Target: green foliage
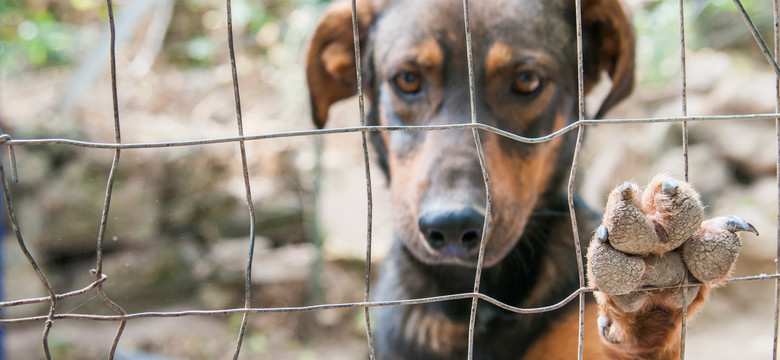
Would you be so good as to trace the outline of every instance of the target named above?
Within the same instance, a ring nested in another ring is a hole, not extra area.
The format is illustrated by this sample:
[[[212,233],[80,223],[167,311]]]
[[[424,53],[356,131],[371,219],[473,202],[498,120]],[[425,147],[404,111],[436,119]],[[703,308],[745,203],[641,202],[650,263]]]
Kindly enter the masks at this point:
[[[29,2],[17,0],[0,0],[0,67],[11,73],[49,66],[67,65],[90,44],[96,29],[105,30],[106,4],[101,0],[80,0]],[[212,66],[225,60],[225,0],[177,0],[164,49],[169,61],[184,66]],[[651,82],[663,81],[679,73],[679,10],[677,1],[658,0],[641,3],[641,9],[634,9],[634,21],[639,39],[639,68],[644,69],[643,80]],[[326,0],[232,0],[234,32],[238,46],[259,56],[268,55],[269,50],[282,43],[295,31],[290,19],[301,9],[316,11],[324,7]],[[754,51],[755,46],[732,0],[685,0],[686,29],[686,46],[690,51],[706,47],[735,50],[742,53]],[[771,41],[772,19],[772,0],[742,0],[743,4],[756,22],[767,40]],[[117,12],[128,2],[116,1]],[[300,41],[302,34],[295,34]]]
[[[168,34],[166,50],[172,62],[188,66],[211,66],[223,60],[218,57],[225,55],[223,50],[225,41],[224,27],[226,22],[225,0],[187,0],[177,6],[172,26]],[[266,55],[269,48],[285,42],[289,34],[290,24],[289,19],[292,13],[303,8],[319,9],[328,1],[322,0],[233,0],[232,5],[232,21],[237,44],[241,44],[245,51],[254,52],[260,56]]]
[[[48,65],[60,65],[69,63],[78,29],[72,25],[61,21],[51,12],[43,10],[29,10],[21,7],[15,2],[5,1],[0,8],[0,67],[17,71],[23,69],[36,68]]]
[[[635,10],[633,21],[637,31],[639,49],[637,55],[638,67],[644,71],[642,81],[653,83],[665,81],[672,77],[679,76],[680,60],[679,1],[659,0],[645,3],[641,10]],[[706,48],[732,51],[741,54],[754,54],[757,47],[735,5],[733,0],[686,0],[685,5],[685,44],[688,51]],[[771,45],[773,20],[771,0],[740,0],[766,39]]]
[[[51,66],[69,65],[91,45],[98,31],[105,31],[107,19],[106,3],[102,0],[80,0],[28,2],[16,0],[0,0],[0,66],[9,74]],[[164,50],[170,61],[185,66],[211,66],[223,60],[224,53],[226,13],[224,0],[176,0],[172,21],[167,33]],[[320,9],[327,0],[232,0],[233,26],[237,44],[248,51],[263,55],[272,45],[284,42],[289,26],[287,20],[290,14],[301,8]],[[129,1],[114,1],[115,13],[119,14]]]

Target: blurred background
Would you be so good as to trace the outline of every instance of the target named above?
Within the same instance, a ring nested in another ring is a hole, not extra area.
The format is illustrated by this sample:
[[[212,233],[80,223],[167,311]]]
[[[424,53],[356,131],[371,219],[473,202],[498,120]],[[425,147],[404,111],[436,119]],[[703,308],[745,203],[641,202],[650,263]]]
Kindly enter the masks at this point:
[[[128,312],[240,308],[243,304],[244,265],[248,248],[249,222],[237,143],[122,151],[104,244],[105,292]],[[252,307],[277,307],[362,301],[365,263],[366,193],[359,133],[252,141],[247,143],[258,238],[253,270]],[[118,89],[122,142],[159,142],[233,136],[237,134],[232,83],[227,50],[225,5],[223,0],[116,0]],[[0,0],[0,128],[14,138],[63,138],[99,142],[114,142],[106,4],[98,0]],[[100,215],[113,151],[54,145],[15,147],[19,181],[10,185],[23,237],[58,293],[79,289],[92,282]],[[755,224],[762,236],[746,235],[735,276],[774,273],[777,242],[777,150],[774,120],[690,122],[690,180],[702,194],[708,216],[739,214]],[[306,0],[233,0],[233,19],[245,134],[312,129],[302,62],[306,41],[328,1]],[[776,112],[775,76],[730,0],[686,0],[688,114],[717,115]],[[659,170],[682,178],[683,168],[681,125],[668,124],[589,126],[577,181],[582,195],[594,209],[603,206],[606,192],[627,179],[643,184]],[[686,350],[689,358],[766,359],[773,350],[774,281],[732,283],[716,291],[709,304],[690,325]],[[361,359],[367,355],[364,324],[361,310],[331,310],[314,312],[252,315],[241,358],[276,359]],[[629,0],[638,36],[637,65],[638,85],[633,96],[609,115],[615,118],[681,116],[678,1]],[[130,320],[119,344],[118,359],[230,359],[242,316],[227,316]],[[56,359],[106,358],[117,323],[65,320],[55,323],[48,341]],[[2,283],[6,301],[47,295],[22,253],[9,226],[4,226]],[[7,326],[2,331],[7,359],[41,359],[42,322]],[[392,216],[382,174],[374,168],[374,264],[380,263],[390,243]],[[93,292],[58,302],[57,313],[113,314]],[[771,46],[772,38],[772,0],[742,0]],[[359,125],[357,101],[347,100],[332,108],[329,128]],[[48,304],[4,308],[6,318],[47,314]]]

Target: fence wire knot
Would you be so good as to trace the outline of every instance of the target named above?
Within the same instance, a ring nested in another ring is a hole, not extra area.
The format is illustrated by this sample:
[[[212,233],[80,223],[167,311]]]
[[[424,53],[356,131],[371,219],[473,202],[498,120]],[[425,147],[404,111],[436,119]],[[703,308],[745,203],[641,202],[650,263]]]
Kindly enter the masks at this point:
[[[18,183],[18,173],[17,169],[15,153],[14,148],[12,144],[13,139],[10,134],[3,133],[5,134],[0,135],[0,146],[10,142],[12,143],[8,145],[10,162],[12,172],[11,175],[11,179],[14,183]]]

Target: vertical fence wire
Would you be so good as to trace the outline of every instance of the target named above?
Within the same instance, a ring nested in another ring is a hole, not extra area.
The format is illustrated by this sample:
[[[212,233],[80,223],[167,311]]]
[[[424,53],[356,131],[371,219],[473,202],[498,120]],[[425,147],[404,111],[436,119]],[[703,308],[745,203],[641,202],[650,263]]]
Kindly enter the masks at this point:
[[[746,24],[751,34],[764,55],[769,64],[775,72],[777,76],[780,76],[780,66],[772,55],[772,53],[757,28],[757,27],[750,17],[740,0],[733,0],[736,7]]]
[[[108,177],[97,240],[96,251],[96,268],[92,271],[97,280],[103,277],[103,246],[116,174],[118,170],[121,149],[115,149],[113,158]],[[117,76],[116,67],[116,33],[112,0],[107,0],[107,7],[109,23],[110,42],[109,51],[110,70],[115,139],[116,144],[121,144],[121,132],[118,101]],[[126,315],[125,311],[105,294],[102,282],[96,286],[96,290],[103,303],[120,315]],[[121,321],[110,348],[108,358],[113,360],[121,336],[126,325],[126,321]]]
[[[776,231],[776,246],[775,269],[775,275],[780,274],[780,118],[775,118],[776,165],[777,206]],[[778,354],[778,338],[780,314],[780,278],[775,280],[775,293],[773,331],[773,342],[772,359],[777,360]],[[776,60],[780,55],[780,8],[778,5],[778,0],[773,0],[773,24],[774,54]],[[776,74],[775,81],[776,112],[780,112],[780,74]]]
[[[679,31],[680,53],[680,62],[681,102],[681,112],[684,117],[688,116],[687,99],[687,66],[686,57],[685,34],[684,0],[679,0]],[[680,360],[685,359],[685,353],[687,326],[687,318],[688,306],[685,288],[680,288],[682,299],[682,313],[680,337]],[[683,165],[684,181],[689,182],[688,124],[688,121],[682,121],[682,128]],[[683,276],[682,287],[686,286],[688,283],[687,269],[685,269],[686,276]]]
[[[685,21],[684,14],[684,0],[679,0],[679,31],[680,53],[680,70],[681,93],[681,112],[684,117],[688,116],[687,85],[687,72],[686,49]],[[688,122],[683,120],[682,126],[683,167],[684,177],[685,182],[689,182],[689,171],[688,126]]]
[[[248,163],[246,149],[244,140],[239,140],[239,146],[246,200],[249,216],[250,227],[249,242],[249,246],[246,263],[244,290],[244,308],[247,309],[251,308],[251,290],[252,266],[255,244],[255,231],[256,217],[252,194],[248,168]],[[233,88],[234,92],[237,127],[239,136],[244,135],[239,86],[237,73],[232,22],[232,8],[231,0],[226,0],[227,32],[228,44]],[[248,323],[249,312],[244,312],[236,343],[233,359],[238,359]]]
[[[18,243],[20,249],[36,274],[41,283],[45,288],[48,294],[48,300],[50,304],[49,310],[44,323],[44,328],[41,341],[44,353],[47,360],[51,360],[51,354],[48,343],[48,335],[53,324],[57,300],[56,294],[48,279],[39,265],[28,249],[22,235],[18,221],[16,217],[4,165],[0,161],[0,174],[5,202],[6,212],[8,215],[10,224]]]
[[[572,231],[578,272],[579,286],[580,290],[586,286],[580,238],[574,203],[574,184],[576,176],[576,171],[584,134],[584,126],[579,126],[577,136],[567,188],[567,198],[572,227]],[[576,45],[578,84],[577,90],[578,104],[578,120],[583,121],[586,117],[584,86],[583,32],[582,15],[582,0],[575,0],[575,6],[576,12],[575,16],[576,22]],[[584,295],[582,292],[578,298],[578,343],[577,354],[578,360],[582,360],[583,355],[584,343],[585,301]]]
[[[774,56],[760,34],[756,26],[745,9],[740,0],[734,0],[734,4],[741,15],[769,64],[775,72],[776,82],[775,80],[776,101],[776,111],[780,111],[780,67],[776,59],[780,56],[780,11],[777,0],[773,0],[773,27],[774,49]],[[776,274],[780,274],[780,118],[775,118],[776,135],[777,159],[776,168],[777,188],[778,192],[777,205],[778,212],[777,219],[777,232],[776,237],[777,245],[775,263],[775,268]],[[780,279],[775,279],[775,299],[773,333],[773,352],[772,357],[776,360],[778,356],[777,352],[778,342],[778,323],[780,319]]]
[[[780,54],[780,13],[777,0],[773,0],[773,27],[774,49],[774,58],[768,46],[761,35],[756,26],[745,9],[740,0],[734,0],[735,6],[746,23],[751,34],[756,41],[769,64],[775,72],[776,82],[775,80],[776,102],[776,111],[780,111],[780,66],[778,66],[777,58]],[[780,118],[775,118],[777,155],[776,160],[776,172],[778,196],[777,201],[777,206],[778,212],[777,219],[777,231],[776,238],[777,246],[776,250],[775,267],[776,274],[780,274]],[[777,352],[778,342],[778,322],[780,319],[780,279],[775,279],[775,298],[773,332],[773,352],[772,357],[776,360],[778,356]]]
[[[366,223],[366,243],[364,291],[364,302],[368,303],[370,298],[371,263],[373,223],[373,203],[372,186],[368,148],[367,133],[361,131],[361,138],[366,187],[367,210]],[[353,36],[353,44],[355,52],[355,60],[356,80],[359,110],[360,124],[362,127],[366,126],[364,99],[364,94],[362,85],[362,71],[360,45],[360,38],[359,25],[356,0],[351,0],[351,16]],[[370,307],[366,306],[364,309],[364,317],[366,329],[367,344],[369,353],[369,358],[373,360],[375,357],[373,335],[371,326]]]
[[[473,292],[475,295],[472,300],[469,317],[468,337],[467,360],[473,359],[474,351],[475,330],[478,302],[479,298],[476,296],[479,292],[486,245],[487,234],[490,230],[491,222],[492,192],[486,162],[479,132],[475,127],[472,133],[485,188],[486,192],[485,204],[485,217],[480,238],[480,243],[475,273]],[[469,105],[471,124],[477,124],[476,103],[475,77],[469,6],[468,0],[463,0],[464,24],[468,70],[469,90]]]
[[[573,232],[573,238],[578,267],[579,287],[581,289],[585,288],[585,279],[580,238],[576,216],[576,212],[574,204],[574,185],[578,160],[583,141],[584,131],[584,127],[580,126],[577,133],[577,137],[567,189],[567,198]],[[577,356],[578,360],[582,360],[583,356],[584,342],[585,303],[584,293],[580,293],[578,297],[578,341]]]

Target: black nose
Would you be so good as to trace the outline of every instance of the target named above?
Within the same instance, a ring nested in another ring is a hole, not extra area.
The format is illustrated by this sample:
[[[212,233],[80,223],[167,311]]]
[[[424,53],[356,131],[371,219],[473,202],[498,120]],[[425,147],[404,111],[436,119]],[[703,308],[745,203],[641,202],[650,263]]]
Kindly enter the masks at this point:
[[[432,248],[442,252],[446,255],[457,256],[472,254],[481,240],[482,229],[485,218],[484,214],[471,207],[466,207],[456,211],[438,210],[426,212],[419,220],[419,227],[421,232]]]

